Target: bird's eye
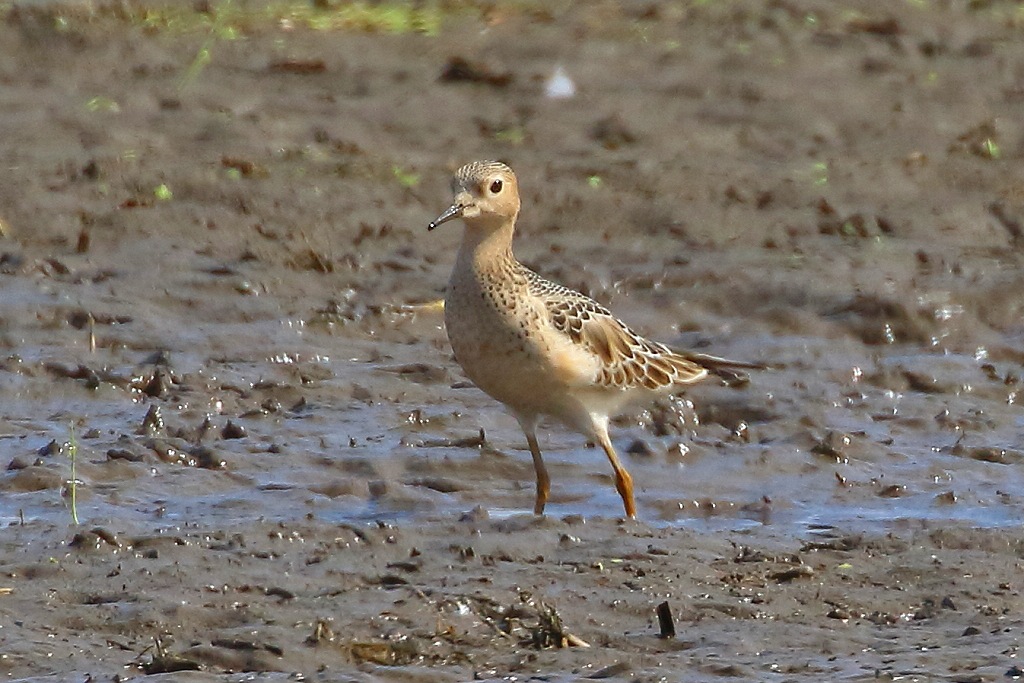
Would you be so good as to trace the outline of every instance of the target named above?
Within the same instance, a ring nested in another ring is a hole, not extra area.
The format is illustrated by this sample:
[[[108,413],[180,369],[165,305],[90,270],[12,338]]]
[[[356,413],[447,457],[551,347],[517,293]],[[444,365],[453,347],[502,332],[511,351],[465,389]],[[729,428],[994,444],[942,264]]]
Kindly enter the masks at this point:
[[[497,194],[501,191],[503,187],[503,183],[501,179],[496,179],[491,182],[489,189],[492,194]]]

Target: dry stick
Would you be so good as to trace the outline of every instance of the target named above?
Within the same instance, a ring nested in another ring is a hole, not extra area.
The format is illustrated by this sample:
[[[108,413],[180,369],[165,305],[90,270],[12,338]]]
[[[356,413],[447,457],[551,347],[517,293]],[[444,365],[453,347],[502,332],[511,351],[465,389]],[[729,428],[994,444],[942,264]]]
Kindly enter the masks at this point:
[[[660,627],[660,632],[659,637],[664,638],[673,638],[676,634],[674,623],[670,608],[669,603],[666,601],[659,604],[656,609]]]
[[[571,646],[587,648],[592,647],[589,643],[581,638],[572,634],[564,633],[564,637],[567,645]]]

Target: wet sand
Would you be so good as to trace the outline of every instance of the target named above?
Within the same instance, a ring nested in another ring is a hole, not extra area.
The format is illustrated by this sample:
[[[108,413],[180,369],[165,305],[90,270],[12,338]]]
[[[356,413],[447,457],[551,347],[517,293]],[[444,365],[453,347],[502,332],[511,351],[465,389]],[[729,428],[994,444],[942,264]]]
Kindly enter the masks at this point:
[[[0,465],[0,672],[8,680],[107,680],[162,673],[164,680],[771,680],[1005,680],[1019,669],[1023,419],[1018,402],[1024,353],[1024,129],[1024,22],[1015,3],[740,2],[378,6],[279,9],[78,4],[2,8],[0,27]],[[594,296],[647,336],[680,346],[774,365],[737,388],[709,381],[662,405],[641,406],[616,420],[613,437],[635,479],[640,520],[624,522],[604,455],[554,424],[542,431],[554,487],[547,517],[532,516],[533,469],[516,421],[459,374],[437,309],[460,236],[455,223],[428,234],[425,225],[448,204],[448,174],[467,159],[502,158],[518,171],[524,198],[517,254],[540,273]],[[545,85],[560,66],[576,87],[572,98],[548,98]],[[671,608],[676,635],[659,638],[658,604]],[[68,509],[73,448],[78,525]]]

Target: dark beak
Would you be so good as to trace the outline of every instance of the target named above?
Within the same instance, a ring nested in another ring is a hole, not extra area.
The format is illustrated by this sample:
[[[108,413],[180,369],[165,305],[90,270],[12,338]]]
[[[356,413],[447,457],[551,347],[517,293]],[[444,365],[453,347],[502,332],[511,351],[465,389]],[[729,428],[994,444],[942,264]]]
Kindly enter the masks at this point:
[[[461,216],[465,207],[458,204],[453,204],[434,220],[428,224],[427,229],[431,230],[448,221],[452,220]]]

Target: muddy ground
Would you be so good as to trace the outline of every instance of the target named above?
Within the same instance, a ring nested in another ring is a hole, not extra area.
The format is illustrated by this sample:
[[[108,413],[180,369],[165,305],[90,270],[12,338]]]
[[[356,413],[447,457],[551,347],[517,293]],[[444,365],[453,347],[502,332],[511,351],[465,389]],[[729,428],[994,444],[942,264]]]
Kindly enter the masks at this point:
[[[0,672],[6,680],[371,680],[1001,681],[1020,676],[1024,421],[1018,404],[1024,351],[1024,17],[1017,2],[988,1],[865,2],[724,0],[720,2],[361,4],[180,3],[169,8],[122,3],[0,4],[0,466]],[[456,223],[428,235],[424,226],[449,204],[449,172],[476,158],[503,158],[518,171],[525,198],[517,253],[541,273],[593,295],[651,338],[774,365],[738,388],[708,382],[676,400],[638,408],[617,421],[614,437],[638,486],[639,521],[625,522],[602,455],[556,425],[543,431],[554,487],[547,517],[532,516],[532,466],[514,419],[466,382],[452,360],[437,307],[460,235]],[[573,82],[572,97],[547,96],[558,69]],[[661,638],[656,606],[671,608],[676,636]]]

